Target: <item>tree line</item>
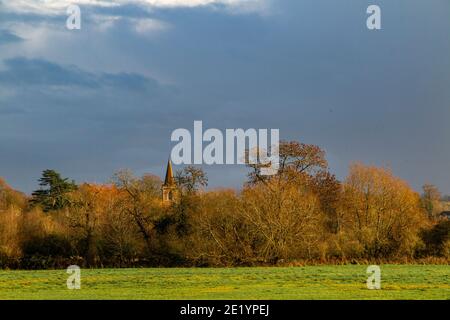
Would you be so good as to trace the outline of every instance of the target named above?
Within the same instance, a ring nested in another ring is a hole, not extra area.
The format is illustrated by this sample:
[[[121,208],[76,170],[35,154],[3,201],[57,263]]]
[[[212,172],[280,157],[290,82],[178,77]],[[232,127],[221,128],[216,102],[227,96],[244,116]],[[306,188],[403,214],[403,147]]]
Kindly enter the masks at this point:
[[[280,169],[275,176],[261,176],[261,166],[250,164],[248,177],[240,191],[225,189],[207,191],[208,178],[201,169],[191,166],[178,171],[175,176],[179,195],[168,206],[161,201],[161,179],[153,174],[137,177],[127,170],[117,172],[107,184],[76,184],[53,170],[44,170],[38,188],[30,197],[9,187],[4,181],[0,179],[0,267],[33,269],[66,267],[75,264],[86,267],[191,266],[232,266],[281,265],[315,263],[365,263],[371,261],[410,263],[419,261],[427,263],[447,263],[450,259],[450,220],[438,216],[442,209],[441,197],[437,188],[425,184],[423,194],[419,195],[404,181],[394,176],[390,170],[356,163],[352,165],[345,180],[340,182],[329,170],[324,151],[316,146],[292,141],[280,143]]]

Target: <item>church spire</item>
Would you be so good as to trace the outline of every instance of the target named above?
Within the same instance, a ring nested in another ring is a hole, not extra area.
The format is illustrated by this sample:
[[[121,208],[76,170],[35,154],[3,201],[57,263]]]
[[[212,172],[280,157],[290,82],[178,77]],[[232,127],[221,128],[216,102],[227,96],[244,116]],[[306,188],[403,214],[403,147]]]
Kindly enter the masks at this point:
[[[167,165],[165,180],[164,185],[169,186],[171,186],[175,184],[175,179],[174,181],[172,165],[170,158],[169,159]]]
[[[169,159],[167,165],[166,173],[165,178],[164,184],[162,186],[162,200],[163,204],[169,204],[178,199],[178,192],[177,185],[174,178],[173,173],[172,164],[170,158]]]

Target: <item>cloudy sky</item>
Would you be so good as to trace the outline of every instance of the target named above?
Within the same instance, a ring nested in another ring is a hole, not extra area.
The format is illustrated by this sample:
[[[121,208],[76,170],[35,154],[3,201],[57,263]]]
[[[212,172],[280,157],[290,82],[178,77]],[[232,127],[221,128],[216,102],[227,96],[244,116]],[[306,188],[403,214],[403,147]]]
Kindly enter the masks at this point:
[[[423,183],[434,183],[445,193],[450,193],[450,3],[446,0],[371,0],[84,0],[78,1],[58,0],[0,0],[0,174],[13,186],[26,192],[35,189],[42,169],[52,168],[77,181],[106,182],[117,169],[129,168],[138,174],[149,172],[163,176],[164,166],[171,149],[170,134],[176,128],[192,128],[194,120],[202,120],[206,128],[279,128],[281,137],[319,145],[326,150],[331,169],[340,178],[345,177],[349,163],[356,161],[388,167],[418,190]],[[239,187],[245,176],[245,168],[232,166],[207,167],[211,186]],[[382,31],[369,31],[366,27],[366,9],[371,4],[378,4],[382,10]],[[71,2],[80,5],[82,16],[82,30],[66,30],[66,9]]]

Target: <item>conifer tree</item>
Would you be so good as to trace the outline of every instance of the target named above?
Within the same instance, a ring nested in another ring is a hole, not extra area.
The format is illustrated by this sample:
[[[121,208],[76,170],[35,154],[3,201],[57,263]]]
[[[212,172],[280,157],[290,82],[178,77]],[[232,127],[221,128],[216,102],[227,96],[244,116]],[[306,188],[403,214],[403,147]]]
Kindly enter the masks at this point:
[[[40,189],[33,192],[31,202],[34,205],[40,205],[45,212],[47,212],[64,208],[69,202],[67,195],[70,192],[76,189],[77,187],[74,181],[69,181],[68,178],[62,178],[60,174],[53,170],[43,170],[42,176],[39,180]]]

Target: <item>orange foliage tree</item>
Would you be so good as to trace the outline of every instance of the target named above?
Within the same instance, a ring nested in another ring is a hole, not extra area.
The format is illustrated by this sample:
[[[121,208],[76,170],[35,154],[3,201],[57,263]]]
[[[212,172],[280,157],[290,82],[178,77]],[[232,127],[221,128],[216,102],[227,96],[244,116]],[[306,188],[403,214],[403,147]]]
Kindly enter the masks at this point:
[[[352,164],[349,174],[343,185],[343,196],[341,206],[342,227],[341,232],[350,238],[356,239],[360,246],[362,254],[369,258],[393,257],[402,255],[413,256],[415,246],[419,243],[419,231],[427,222],[425,214],[421,208],[419,195],[409,187],[406,182],[394,176],[390,170],[371,166],[365,166],[361,164]]]

